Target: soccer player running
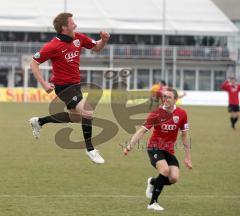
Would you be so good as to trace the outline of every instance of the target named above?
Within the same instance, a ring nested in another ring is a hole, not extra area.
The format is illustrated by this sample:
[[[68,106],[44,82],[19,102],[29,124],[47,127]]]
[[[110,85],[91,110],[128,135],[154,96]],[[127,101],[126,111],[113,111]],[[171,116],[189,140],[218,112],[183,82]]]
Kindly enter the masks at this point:
[[[175,104],[178,98],[177,90],[171,88],[167,88],[163,95],[163,104],[149,114],[147,119],[140,129],[134,134],[129,143],[124,150],[124,154],[127,155],[133,148],[135,144],[139,142],[139,140],[143,138],[144,134],[148,131],[153,127],[153,132],[148,142],[147,147],[147,151],[152,165],[157,171],[158,175],[154,178],[152,177],[148,178],[147,182],[146,197],[152,199],[146,209],[160,211],[165,209],[158,204],[158,198],[162,191],[164,186],[173,184],[177,182],[179,178],[179,163],[177,159],[174,154],[174,146],[176,142],[179,129],[181,130],[182,134],[182,142],[184,146],[185,154],[185,158],[184,162],[188,169],[192,169],[192,165],[190,151],[190,143],[188,137],[188,120],[186,112],[182,109],[176,106]],[[168,118],[167,115],[163,114],[164,112],[169,113]]]
[[[239,100],[240,84],[237,83],[235,77],[231,76],[230,78],[229,76],[229,80],[225,80],[221,85],[221,89],[222,89],[228,92],[228,103],[229,103],[228,107],[228,111],[230,114],[230,119],[232,130],[233,128],[235,131],[236,127],[235,126],[238,120],[239,116]]]
[[[32,127],[33,135],[37,140],[40,136],[40,130],[42,126],[48,123],[59,123],[78,122],[82,122],[82,126],[83,134],[86,145],[86,153],[92,161],[99,164],[104,163],[104,159],[100,155],[98,151],[93,147],[91,139],[92,137],[92,125],[93,111],[88,103],[83,99],[81,90],[79,85],[80,83],[80,69],[79,71],[81,49],[86,48],[96,52],[102,50],[111,36],[106,32],[100,32],[100,40],[96,41],[81,33],[75,31],[77,26],[74,21],[72,13],[60,13],[53,19],[53,25],[57,33],[57,36],[43,46],[40,51],[35,54],[31,63],[31,68],[35,77],[47,93],[51,93],[54,89],[56,94],[66,105],[69,112],[63,112],[39,118],[40,117],[34,117],[29,120]],[[51,60],[53,73],[49,84],[43,77],[39,65],[47,60]]]

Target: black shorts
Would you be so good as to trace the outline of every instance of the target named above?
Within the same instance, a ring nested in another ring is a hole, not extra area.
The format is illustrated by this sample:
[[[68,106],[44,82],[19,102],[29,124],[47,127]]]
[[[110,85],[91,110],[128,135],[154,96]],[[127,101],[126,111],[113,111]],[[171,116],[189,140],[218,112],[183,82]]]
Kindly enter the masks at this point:
[[[239,110],[239,105],[232,105],[231,103],[228,107],[228,112],[239,112],[240,108]]]
[[[82,99],[83,98],[80,86],[80,84],[74,84],[70,85],[55,85],[55,92],[58,97],[66,104],[68,110],[69,109],[75,109],[75,108],[77,105]]]
[[[176,157],[168,152],[163,150],[152,149],[148,149],[148,151],[147,149],[148,155],[150,159],[150,161],[153,167],[156,168],[156,163],[160,160],[166,160],[167,164],[170,166],[175,166],[179,167],[179,163]]]

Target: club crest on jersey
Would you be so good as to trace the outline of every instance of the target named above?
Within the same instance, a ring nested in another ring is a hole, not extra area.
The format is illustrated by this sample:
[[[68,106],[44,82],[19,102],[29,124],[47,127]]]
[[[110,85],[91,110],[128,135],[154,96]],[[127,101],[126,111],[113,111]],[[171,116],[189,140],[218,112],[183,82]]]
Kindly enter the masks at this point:
[[[80,47],[80,41],[81,40],[77,39],[73,41],[73,43],[76,47]]]
[[[175,124],[178,123],[179,119],[179,116],[173,116],[173,121]]]

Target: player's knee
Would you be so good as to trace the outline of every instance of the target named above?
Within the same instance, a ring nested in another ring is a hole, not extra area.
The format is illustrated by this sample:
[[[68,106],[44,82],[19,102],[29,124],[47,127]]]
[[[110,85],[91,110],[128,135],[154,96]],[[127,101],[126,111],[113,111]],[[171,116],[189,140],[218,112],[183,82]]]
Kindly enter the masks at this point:
[[[82,118],[81,114],[75,113],[69,113],[69,116],[71,120],[71,122],[77,123],[81,122]]]
[[[178,180],[178,176],[170,176],[169,179],[170,183],[173,184],[177,182]]]
[[[82,117],[88,119],[92,119],[93,117],[94,112],[92,111],[83,111],[82,113]]]
[[[165,176],[169,176],[169,168],[166,166],[167,167],[163,167],[161,170],[161,174]]]

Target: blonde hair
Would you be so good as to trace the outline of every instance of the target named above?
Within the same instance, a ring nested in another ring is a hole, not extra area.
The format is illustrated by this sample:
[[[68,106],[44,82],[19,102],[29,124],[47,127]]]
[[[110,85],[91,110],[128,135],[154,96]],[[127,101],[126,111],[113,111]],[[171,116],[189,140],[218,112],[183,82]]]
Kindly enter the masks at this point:
[[[68,24],[68,18],[73,16],[73,14],[69,13],[61,13],[59,14],[54,18],[53,23],[54,29],[55,29],[57,33],[61,33],[62,32],[62,28],[63,26],[67,26]]]

